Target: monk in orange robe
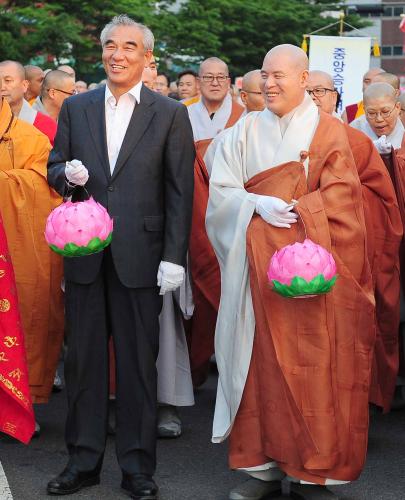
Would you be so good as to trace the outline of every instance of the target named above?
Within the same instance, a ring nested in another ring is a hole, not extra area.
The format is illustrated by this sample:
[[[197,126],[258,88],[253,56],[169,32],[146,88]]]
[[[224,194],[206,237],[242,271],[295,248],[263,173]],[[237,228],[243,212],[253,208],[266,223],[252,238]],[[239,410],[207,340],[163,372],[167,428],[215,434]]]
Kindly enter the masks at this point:
[[[46,179],[48,154],[51,148],[48,138],[28,123],[19,120],[14,117],[7,102],[3,98],[0,102],[0,208],[7,237],[15,274],[27,355],[31,396],[34,403],[43,403],[48,401],[52,387],[63,338],[64,320],[61,285],[62,273],[62,259],[48,248],[44,237],[44,231],[47,217],[53,208],[60,204],[61,198],[49,187]]]
[[[367,449],[369,392],[376,334],[373,278],[369,261],[362,187],[352,151],[357,139],[348,137],[346,126],[338,120],[318,110],[305,90],[308,76],[308,59],[301,49],[287,44],[272,49],[263,60],[262,75],[267,109],[260,113],[252,113],[234,126],[218,145],[210,179],[210,195],[206,219],[207,231],[221,267],[221,298],[215,341],[219,378],[213,429],[213,442],[219,442],[230,436],[230,467],[244,471],[252,477],[230,493],[229,499],[266,498],[276,482],[286,475],[292,489],[307,498],[315,498],[321,486],[354,481],[363,469]],[[288,299],[275,293],[268,281],[267,270],[271,256],[278,250],[305,237],[327,249],[336,260],[338,277],[331,293],[300,299]],[[364,166],[381,161],[372,148],[364,151]]]
[[[233,101],[229,93],[230,87],[229,71],[225,62],[217,58],[209,58],[201,63],[199,71],[199,80],[201,99],[188,107],[189,115],[192,126],[197,154],[195,164],[193,210],[193,216],[189,252],[193,288],[194,312],[191,322],[190,347],[190,361],[194,386],[199,386],[206,380],[209,369],[209,361],[214,351],[214,334],[220,295],[220,275],[217,260],[205,230],[205,215],[208,201],[209,177],[204,159],[207,149],[218,134],[234,125],[244,112],[244,107]]]

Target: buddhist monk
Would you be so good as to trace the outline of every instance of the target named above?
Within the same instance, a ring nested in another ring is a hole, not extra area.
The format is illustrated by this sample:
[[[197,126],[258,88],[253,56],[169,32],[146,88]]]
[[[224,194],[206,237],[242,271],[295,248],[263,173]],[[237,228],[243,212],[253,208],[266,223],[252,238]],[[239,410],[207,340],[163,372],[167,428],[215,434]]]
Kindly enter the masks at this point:
[[[347,125],[346,129],[362,187],[366,219],[368,254],[372,272],[376,307],[376,316],[377,336],[374,355],[370,401],[388,411],[393,398],[398,370],[398,350],[399,294],[399,263],[398,244],[403,225],[401,220],[394,188],[384,162],[377,159],[378,152],[374,150],[372,142],[365,134]],[[319,88],[332,88],[333,83],[331,75],[321,71],[311,71],[309,74],[307,92],[309,92],[318,108],[329,114],[335,115],[336,98],[332,92],[325,91],[319,95]],[[374,78],[387,77],[389,73],[382,73]],[[369,95],[372,86],[364,93]],[[370,155],[374,156],[373,161],[369,162]],[[387,93],[392,94],[391,87]]]
[[[231,468],[244,470],[252,477],[230,493],[229,499],[265,498],[285,474],[290,478],[291,489],[306,498],[316,499],[321,486],[356,480],[363,468],[367,445],[368,421],[368,402],[375,337],[375,305],[372,277],[367,253],[365,220],[360,183],[345,125],[317,108],[306,91],[308,76],[308,58],[302,50],[289,44],[270,49],[264,60],[261,72],[266,102],[265,111],[250,113],[225,134],[217,148],[210,180],[210,194],[206,219],[207,232],[221,266],[221,299],[215,336],[216,357],[219,376],[212,440],[219,443],[230,436],[229,462]],[[267,279],[269,261],[275,251],[306,237],[331,252],[337,264],[338,278],[332,292],[300,300],[283,297],[274,292]],[[372,147],[365,162],[373,162]]]
[[[33,403],[47,403],[51,391],[63,337],[64,323],[61,285],[62,273],[62,259],[52,252],[47,245],[44,236],[46,219],[52,209],[61,203],[61,198],[48,185],[46,180],[48,155],[51,148],[48,138],[31,125],[13,116],[8,102],[2,97],[0,103],[0,212],[2,216],[14,268],[25,340],[29,372],[29,382]]]
[[[24,67],[25,71],[25,75],[28,82],[28,86],[27,90],[25,94],[25,98],[30,105],[32,105],[37,97],[40,95],[42,83],[44,79],[45,75],[43,70],[39,67],[34,65],[27,65]]]
[[[66,72],[61,70],[55,70],[47,73],[44,79],[41,89],[41,94],[37,98],[32,106],[35,109],[52,118],[56,122],[58,121],[58,117],[64,100],[70,96],[76,93],[74,78]]]
[[[195,175],[193,213],[193,219],[189,251],[192,277],[193,295],[195,307],[193,316],[190,346],[190,358],[194,385],[199,386],[205,381],[208,375],[210,358],[214,350],[214,334],[219,300],[220,278],[218,264],[214,253],[206,234],[204,222],[208,198],[209,185],[207,168],[204,162],[204,157],[211,142],[223,130],[233,126],[244,112],[244,108],[233,100],[229,92],[230,86],[229,70],[225,62],[215,56],[201,62],[198,79],[202,98],[196,103],[188,106],[189,115],[192,126],[197,154],[195,166]]]
[[[72,77],[75,81],[76,78],[76,73],[73,67],[72,67],[68,65],[60,65],[57,69],[57,70],[62,71],[66,73]]]
[[[10,106],[12,113],[17,117],[29,123],[46,135],[50,141],[52,145],[56,134],[57,124],[52,118],[32,108],[24,97],[28,87],[28,80],[27,80],[24,67],[19,62],[7,60],[0,62],[0,74],[2,77],[2,87],[0,90],[1,96],[7,100]]]
[[[242,80],[242,88],[240,91],[240,97],[246,109],[247,114],[252,111],[261,111],[265,108],[264,97],[261,90],[261,77],[260,70],[258,69],[256,70],[252,70],[245,74]]]
[[[364,115],[364,111],[363,100],[358,102],[347,106],[342,115],[342,120],[346,123],[350,123],[357,118]],[[372,68],[363,75],[362,88],[363,94],[367,86],[371,84],[374,77],[379,74],[385,71],[381,68]]]

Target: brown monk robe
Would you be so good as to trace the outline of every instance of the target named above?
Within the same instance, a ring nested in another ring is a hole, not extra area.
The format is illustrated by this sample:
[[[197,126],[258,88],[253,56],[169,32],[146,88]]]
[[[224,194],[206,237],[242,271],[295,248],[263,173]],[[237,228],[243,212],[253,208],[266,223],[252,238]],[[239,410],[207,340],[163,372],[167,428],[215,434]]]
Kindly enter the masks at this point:
[[[206,151],[213,139],[206,139],[195,142],[196,156],[194,171],[194,188],[193,215],[189,249],[193,288],[193,299],[195,307],[191,323],[191,333],[189,338],[190,356],[190,362],[194,386],[199,386],[207,379],[209,368],[209,361],[214,351],[214,335],[220,297],[220,272],[216,256],[207,236],[205,225],[205,216],[208,202],[209,190],[209,176],[203,158]],[[240,118],[245,108],[233,101],[231,114],[227,123],[225,129],[232,127]]]
[[[345,126],[322,112],[319,124],[309,150],[309,173],[306,179],[303,163],[290,162],[255,175],[244,188],[249,192],[274,196],[287,200],[296,199],[301,221],[286,231],[270,226],[259,215],[252,218],[247,234],[247,250],[256,329],[249,371],[242,399],[230,437],[230,464],[232,468],[245,468],[267,463],[273,458],[285,473],[299,479],[321,484],[327,480],[354,481],[363,469],[367,446],[368,422],[368,402],[375,337],[375,306],[372,277],[368,261],[362,191],[352,152],[353,140],[349,142]],[[339,276],[333,291],[329,294],[303,299],[287,299],[271,291],[266,274],[270,258],[277,250],[306,236],[332,252],[336,262]],[[380,159],[365,151],[364,159],[369,165]]]
[[[362,187],[367,237],[367,246],[375,293],[376,307],[376,338],[370,392],[370,402],[380,406],[385,412],[389,411],[395,390],[396,381],[398,370],[398,362],[399,290],[400,285],[399,270],[399,246],[402,239],[403,227],[405,220],[404,197],[398,206],[396,191],[390,179],[395,180],[393,175],[389,174],[377,151],[368,137],[347,125],[346,130]]]
[[[46,219],[51,210],[61,202],[60,197],[49,187],[46,179],[48,155],[51,147],[48,138],[31,125],[13,117],[8,103],[3,99],[1,103],[0,116],[0,206],[15,274],[24,334],[28,365],[30,390],[33,402],[40,403],[47,401],[51,391],[63,337],[64,321],[61,285],[62,273],[62,259],[50,250],[45,241],[44,234]]]

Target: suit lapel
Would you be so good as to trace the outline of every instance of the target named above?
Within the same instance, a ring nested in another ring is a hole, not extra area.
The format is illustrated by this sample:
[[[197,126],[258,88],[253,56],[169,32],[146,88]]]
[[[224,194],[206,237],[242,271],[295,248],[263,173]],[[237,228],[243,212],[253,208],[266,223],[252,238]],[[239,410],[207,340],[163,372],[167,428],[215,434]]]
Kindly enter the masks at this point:
[[[86,109],[86,114],[92,138],[94,143],[102,165],[108,180],[111,178],[108,156],[106,135],[105,114],[105,88],[104,86],[99,89],[93,91],[93,95],[89,104]]]
[[[151,105],[155,102],[155,98],[154,93],[142,85],[142,87],[140,98],[140,103],[136,105],[130,121],[122,144],[112,176],[112,180],[114,179],[125,164],[134,148],[135,148],[147,129],[155,113],[154,109]]]

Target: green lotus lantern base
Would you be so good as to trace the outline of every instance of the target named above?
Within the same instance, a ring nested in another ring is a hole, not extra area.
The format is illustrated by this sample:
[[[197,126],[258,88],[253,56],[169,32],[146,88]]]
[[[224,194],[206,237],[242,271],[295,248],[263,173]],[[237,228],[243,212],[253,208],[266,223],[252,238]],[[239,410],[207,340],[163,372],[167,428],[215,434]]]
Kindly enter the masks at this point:
[[[299,276],[295,276],[291,281],[291,285],[284,284],[276,280],[271,280],[274,288],[272,289],[277,293],[285,297],[295,298],[313,296],[328,293],[334,285],[337,279],[337,275],[333,276],[330,280],[326,280],[322,274],[319,274],[309,282]]]
[[[102,240],[98,237],[93,238],[86,246],[79,246],[74,243],[67,243],[63,249],[56,246],[50,243],[50,248],[57,253],[65,257],[79,257],[94,254],[100,252],[110,244],[112,240],[112,231],[105,240]]]

